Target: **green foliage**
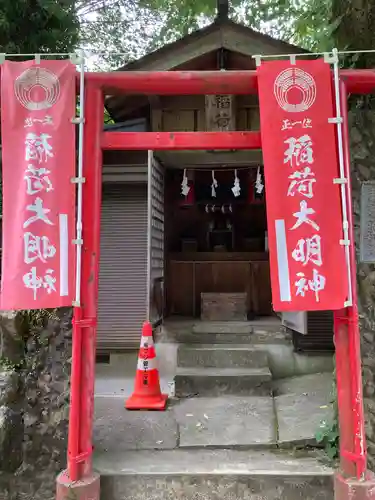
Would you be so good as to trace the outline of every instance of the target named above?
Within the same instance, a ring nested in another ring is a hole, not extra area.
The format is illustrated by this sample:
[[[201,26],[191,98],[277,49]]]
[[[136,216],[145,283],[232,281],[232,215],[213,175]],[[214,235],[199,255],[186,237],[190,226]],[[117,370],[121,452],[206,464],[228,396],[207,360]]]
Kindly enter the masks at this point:
[[[101,69],[116,68],[142,56],[148,52],[182,37],[213,22],[216,16],[216,0],[90,0],[86,2],[82,0],[78,11],[81,23],[81,42],[83,46],[93,50],[97,55],[92,58],[92,65]],[[331,50],[334,45],[334,36],[343,18],[343,14],[334,15],[334,3],[340,0],[230,0],[229,19],[243,24],[277,39],[281,39],[310,50],[320,51]]]
[[[103,0],[95,5],[93,0],[90,7],[81,8],[79,12],[80,18],[80,44],[90,54],[91,50],[90,65],[93,69],[107,70],[115,69],[141,57],[151,50],[154,41],[157,37],[162,23],[162,15],[142,4],[140,0]]]
[[[230,17],[233,21],[241,23],[261,32],[265,33],[277,39],[282,39],[311,50],[326,50],[332,47],[332,34],[336,27],[337,20],[332,23],[332,0],[231,0],[230,5]],[[213,21],[216,14],[216,0],[140,0],[141,3],[164,14],[165,22],[158,36],[158,43],[165,43],[176,39]]]
[[[18,325],[17,334],[18,332],[17,338],[13,339],[20,344],[20,348],[23,352],[25,345],[29,338],[34,338],[38,346],[47,346],[49,341],[47,336],[39,335],[47,325],[50,320],[59,321],[58,309],[44,309],[42,310],[26,310],[20,311],[20,322]],[[5,356],[0,356],[0,365],[3,369],[10,370],[20,370],[24,368],[26,360],[24,356],[22,358],[17,364],[11,359]]]
[[[79,23],[74,4],[74,0],[2,0],[0,12],[0,52],[10,53],[63,52],[69,52],[73,50],[78,40]]]
[[[322,422],[319,429],[316,434],[317,443],[322,444],[329,459],[333,460],[338,458],[339,452],[339,431],[337,418],[335,418],[330,422]]]
[[[113,119],[111,117],[106,108],[105,107],[104,114],[104,123],[107,124],[111,124],[115,123]]]
[[[21,311],[24,326],[23,331],[25,332],[25,336],[29,336],[34,334],[38,332],[43,329],[50,320],[59,320],[58,311],[57,309],[43,309],[41,310],[27,310]]]
[[[316,433],[316,442],[324,446],[325,451],[327,455],[330,460],[334,460],[338,458],[339,454],[339,434],[338,411],[337,401],[336,378],[334,379],[333,388],[332,392],[333,396],[331,403],[333,406],[333,415],[332,420],[328,421],[322,421]],[[335,371],[333,376],[335,377]]]
[[[20,370],[24,366],[23,362],[15,363],[9,358],[4,356],[0,356],[0,365],[4,371],[15,371]]]
[[[81,44],[99,54],[92,58],[94,66],[103,69],[116,68],[142,56],[148,52],[182,37],[213,22],[216,16],[216,0],[79,0],[78,5],[78,13],[81,23]],[[375,0],[370,0],[359,9],[354,0],[230,0],[229,16],[231,20],[241,23],[255,30],[313,51],[328,51],[335,47],[341,49],[352,48],[372,48],[375,44]],[[375,63],[368,55],[353,62],[357,67]]]

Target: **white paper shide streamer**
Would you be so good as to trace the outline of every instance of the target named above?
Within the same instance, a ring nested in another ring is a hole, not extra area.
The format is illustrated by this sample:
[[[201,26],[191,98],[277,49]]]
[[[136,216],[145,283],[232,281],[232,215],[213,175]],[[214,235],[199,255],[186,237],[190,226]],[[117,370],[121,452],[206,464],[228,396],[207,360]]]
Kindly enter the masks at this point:
[[[255,186],[256,192],[257,194],[261,194],[263,192],[264,186],[263,182],[262,181],[262,177],[260,169],[260,167],[258,167],[256,179]]]
[[[237,170],[235,170],[234,173],[234,184],[232,188],[233,195],[236,197],[240,196],[241,189],[240,185],[240,181],[237,175]]]
[[[183,179],[181,185],[181,194],[186,197],[187,197],[191,189],[188,184],[188,179],[186,173],[186,169],[184,169],[183,175]]]
[[[218,187],[218,183],[215,177],[215,173],[213,169],[212,171],[212,178],[211,191],[211,195],[212,197],[216,197],[216,190]]]

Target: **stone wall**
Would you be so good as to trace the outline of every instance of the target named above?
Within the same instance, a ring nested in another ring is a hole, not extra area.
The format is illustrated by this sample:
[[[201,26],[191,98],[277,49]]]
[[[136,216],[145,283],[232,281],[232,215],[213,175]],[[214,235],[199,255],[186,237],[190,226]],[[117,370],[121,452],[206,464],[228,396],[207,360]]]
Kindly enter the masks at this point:
[[[45,316],[35,328],[35,316],[16,313],[2,313],[0,317],[0,360],[2,368],[0,388],[0,500],[55,500],[55,475],[66,466],[66,451],[68,423],[71,331],[71,312],[66,310],[56,314]]]
[[[369,458],[369,467],[375,471],[375,265],[359,264],[357,276],[359,299],[361,331],[361,342],[365,408],[367,443]],[[375,112],[370,109],[367,101],[358,103],[352,103],[350,115],[352,173],[353,205],[357,261],[359,262],[360,189],[363,181],[375,180]]]

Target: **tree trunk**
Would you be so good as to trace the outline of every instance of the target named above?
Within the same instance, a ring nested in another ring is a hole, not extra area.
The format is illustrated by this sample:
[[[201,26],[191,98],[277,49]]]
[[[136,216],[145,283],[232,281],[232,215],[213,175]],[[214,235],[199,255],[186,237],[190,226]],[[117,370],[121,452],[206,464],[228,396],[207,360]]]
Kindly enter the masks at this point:
[[[333,21],[337,19],[340,21],[336,30],[333,34],[337,47],[343,50],[367,50],[375,47],[375,0],[333,0],[332,12]],[[359,64],[363,68],[370,68],[375,66],[375,54],[367,54],[360,55],[358,59],[354,58],[357,68]]]

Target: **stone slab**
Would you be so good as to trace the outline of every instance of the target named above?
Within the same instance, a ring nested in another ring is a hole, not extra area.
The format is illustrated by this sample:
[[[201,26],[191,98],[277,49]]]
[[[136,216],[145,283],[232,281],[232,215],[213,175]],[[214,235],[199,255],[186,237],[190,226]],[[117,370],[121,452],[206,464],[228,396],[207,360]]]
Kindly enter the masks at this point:
[[[193,344],[229,343],[244,344],[291,344],[291,340],[283,327],[279,319],[274,317],[260,318],[253,321],[204,321],[176,319],[167,319],[165,322],[155,334],[158,343],[162,343],[175,342]]]
[[[101,476],[101,500],[303,500],[333,500],[333,493],[332,478],[325,476],[318,476],[296,477],[292,474],[288,476],[270,475],[263,476],[259,475],[237,475],[232,473],[228,476],[215,474],[212,478],[202,474],[177,476],[165,475],[133,475]]]
[[[276,422],[272,397],[240,397],[226,396],[228,397],[204,398],[194,398],[183,401],[174,407],[175,416],[179,426],[180,434],[180,447],[253,447],[268,447],[276,445]]]
[[[251,334],[253,331],[253,327],[251,323],[247,321],[201,321],[194,324],[192,328],[192,332],[196,334],[237,334],[242,335]]]
[[[263,396],[270,395],[270,387],[272,375],[268,368],[182,368],[178,368],[175,378],[175,390],[178,397],[197,395],[204,396],[216,396],[224,394],[243,395],[256,395]]]
[[[298,445],[303,446],[316,444],[315,436],[322,422],[331,420],[333,415],[331,383],[328,374],[323,374],[326,376],[306,376],[284,381],[279,385],[279,390],[292,392],[275,397],[275,405],[278,424],[278,441],[280,446],[287,446]]]
[[[320,394],[325,398],[333,398],[333,376],[332,372],[327,372],[325,373],[317,373],[294,377],[277,380],[273,383],[274,393],[277,396],[287,394],[294,394],[301,395],[306,393],[313,396]]]
[[[180,345],[178,351],[178,367],[209,367],[224,368],[237,367],[259,368],[268,367],[268,356],[266,351],[262,351],[248,346],[228,344],[214,344],[210,345],[193,346],[187,345]]]
[[[361,263],[375,263],[375,240],[373,228],[375,220],[375,181],[367,181],[361,183],[360,210],[360,246],[359,250]]]
[[[201,293],[201,316],[202,320],[211,321],[246,321],[247,317],[247,293]]]
[[[223,333],[203,333],[199,334],[193,333],[184,333],[178,335],[177,340],[179,343],[192,344],[227,344],[232,342],[237,344],[248,345],[252,343],[253,335],[244,333],[245,334]]]
[[[228,475],[232,474],[245,475],[293,475],[305,477],[310,476],[325,476],[333,478],[333,469],[322,462],[322,453],[310,452],[303,450],[298,451],[286,450],[250,450],[220,449],[185,449],[142,451],[131,451],[124,453],[115,452],[110,454],[103,453],[95,449],[94,456],[94,467],[101,475],[136,474],[142,475],[147,474],[152,475],[156,474],[177,476],[187,474],[206,474],[210,475],[223,474]]]
[[[125,399],[120,397],[95,397],[95,413],[93,433],[94,443],[95,448],[100,451],[112,453],[131,450],[173,449],[177,446],[178,436],[177,424],[172,409],[163,412],[153,411],[142,412],[137,410],[133,412],[125,410],[124,405]]]
[[[211,450],[180,450],[170,450],[129,452],[121,455],[94,455],[94,465],[101,475],[101,500],[174,500],[178,499],[189,500],[302,500],[333,500],[332,470],[321,465],[315,457],[307,455],[299,458],[287,453],[271,453],[267,451]]]

